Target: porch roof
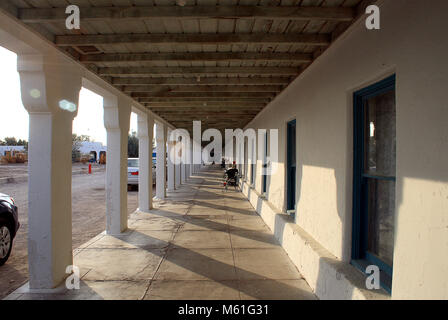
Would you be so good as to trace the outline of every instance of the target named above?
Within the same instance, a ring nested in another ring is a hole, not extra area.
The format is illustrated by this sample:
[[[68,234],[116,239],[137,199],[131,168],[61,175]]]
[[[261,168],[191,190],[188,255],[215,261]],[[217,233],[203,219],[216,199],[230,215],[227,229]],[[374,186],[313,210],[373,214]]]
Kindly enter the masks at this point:
[[[175,126],[192,130],[192,120],[202,120],[202,130],[212,127],[218,129],[244,127],[292,81],[316,59],[364,10],[365,6],[374,1],[350,0],[287,0],[283,1],[183,0],[75,0],[60,1],[40,0],[6,0],[0,6],[43,35],[75,60],[81,62],[104,79]],[[81,13],[81,30],[68,30],[65,26],[67,4],[79,5]]]

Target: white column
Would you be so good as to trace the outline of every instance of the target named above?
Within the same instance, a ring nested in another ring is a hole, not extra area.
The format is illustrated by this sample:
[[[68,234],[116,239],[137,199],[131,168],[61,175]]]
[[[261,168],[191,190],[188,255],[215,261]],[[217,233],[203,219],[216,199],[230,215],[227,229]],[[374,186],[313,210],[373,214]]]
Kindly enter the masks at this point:
[[[160,199],[165,199],[166,195],[166,178],[165,174],[166,166],[166,151],[167,131],[166,126],[157,122],[156,127],[156,140],[157,144],[156,149],[157,147],[156,156],[156,197]]]
[[[181,183],[184,184],[186,180],[186,165],[183,161],[180,165],[181,171]],[[185,150],[182,150],[182,152],[185,152]],[[184,157],[181,158],[184,159]]]
[[[257,159],[257,138],[255,135],[253,139],[248,139],[248,153],[251,157],[248,157],[248,179],[249,185],[254,186],[255,186],[256,169]],[[253,171],[252,170],[252,165],[254,166]],[[254,183],[251,182],[254,181]]]
[[[238,169],[241,176],[243,173],[244,155],[244,136],[242,140],[243,141],[238,141],[237,144],[237,152],[238,150],[237,157]]]
[[[176,159],[177,164],[175,164],[175,184],[176,188],[181,185],[181,176],[182,172],[181,167],[181,163],[180,159],[181,159],[180,155],[181,147],[181,143],[177,140],[176,139],[174,146],[175,154],[177,158]],[[175,138],[178,139],[177,135]]]
[[[189,167],[190,169],[189,164],[186,164],[184,165],[185,169],[185,177],[186,181],[190,176],[189,169]]]
[[[176,187],[180,186],[181,182],[181,164],[179,163],[180,164],[175,164],[175,187],[178,188]]]
[[[184,164],[185,178],[185,182],[186,182],[189,176],[189,166],[186,164]]]
[[[175,190],[175,166],[173,160],[171,156],[173,154],[174,142],[168,141],[168,150],[167,169],[167,182],[168,190]],[[168,135],[169,137],[169,132]]]
[[[138,127],[139,149],[139,191],[138,195],[139,209],[141,211],[148,211],[152,209],[153,188],[152,167],[152,149],[153,133],[154,121],[153,117],[148,114],[142,114],[138,113]]]
[[[31,289],[47,289],[54,288],[64,280],[68,274],[65,273],[67,266],[72,265],[71,179],[72,173],[71,153],[72,149],[72,122],[77,113],[77,109],[81,84],[81,74],[78,68],[60,56],[19,55],[17,68],[20,76],[22,102],[29,114],[29,145],[28,154],[29,158],[28,199],[29,203],[28,212],[28,246],[29,284]]]
[[[188,151],[189,145],[189,140],[185,138],[186,139],[184,144],[183,147],[183,151],[185,154],[182,158],[184,162],[184,163],[183,167],[185,172],[184,176],[184,180],[186,183],[186,181],[189,177],[189,149]]]
[[[188,149],[189,144],[187,140],[186,146],[186,155],[184,158],[185,164],[184,162],[185,176],[185,181],[189,179],[190,174],[189,167],[190,169],[189,162],[189,152],[188,153],[187,151],[190,151]]]
[[[131,108],[128,104],[113,96],[108,96],[103,98],[104,112],[104,123],[106,128],[107,134],[106,187],[106,234],[119,234],[127,229],[127,160],[128,138]]]
[[[193,158],[193,173],[197,173],[199,171],[199,167],[201,162],[202,152],[201,143],[202,139],[201,122],[202,121],[194,121],[193,124],[193,138],[192,142]]]

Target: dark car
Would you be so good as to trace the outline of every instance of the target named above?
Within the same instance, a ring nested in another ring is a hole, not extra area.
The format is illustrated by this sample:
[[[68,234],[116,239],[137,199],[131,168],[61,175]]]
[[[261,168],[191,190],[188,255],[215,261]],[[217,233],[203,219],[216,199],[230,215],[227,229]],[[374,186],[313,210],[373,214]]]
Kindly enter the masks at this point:
[[[13,198],[5,194],[0,193],[0,266],[6,263],[10,255],[12,248],[13,240],[18,230],[20,225],[18,219],[18,209]]]

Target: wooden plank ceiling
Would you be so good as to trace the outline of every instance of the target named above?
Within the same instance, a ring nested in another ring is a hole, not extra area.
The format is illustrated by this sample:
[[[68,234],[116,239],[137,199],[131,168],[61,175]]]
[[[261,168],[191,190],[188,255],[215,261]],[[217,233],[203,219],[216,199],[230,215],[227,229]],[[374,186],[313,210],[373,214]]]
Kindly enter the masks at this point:
[[[191,132],[193,120],[202,120],[202,130],[209,128],[242,128],[323,52],[363,11],[369,1],[353,0],[7,0],[9,11],[14,13],[18,18],[54,42],[59,48],[175,126],[185,128]],[[81,10],[81,30],[67,30],[65,26],[65,7],[70,4],[77,4]]]

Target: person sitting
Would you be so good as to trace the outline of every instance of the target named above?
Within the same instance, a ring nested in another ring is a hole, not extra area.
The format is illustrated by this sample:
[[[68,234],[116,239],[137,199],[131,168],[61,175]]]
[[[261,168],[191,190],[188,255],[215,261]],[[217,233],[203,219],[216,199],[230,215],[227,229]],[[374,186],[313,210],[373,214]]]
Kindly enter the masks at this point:
[[[231,168],[226,171],[227,179],[227,181],[231,181],[235,183],[237,185],[238,183],[239,175],[239,170],[237,169],[235,163]]]

